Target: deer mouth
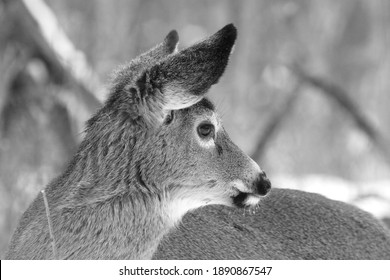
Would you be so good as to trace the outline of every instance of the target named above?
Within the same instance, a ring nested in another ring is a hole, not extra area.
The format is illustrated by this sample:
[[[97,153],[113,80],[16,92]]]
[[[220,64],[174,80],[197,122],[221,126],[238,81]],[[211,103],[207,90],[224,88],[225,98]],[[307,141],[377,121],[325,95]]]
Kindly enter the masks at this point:
[[[261,197],[262,196],[251,193],[243,192],[237,189],[236,189],[238,192],[238,194],[232,197],[233,203],[236,207],[241,208],[252,207],[257,206],[260,201]]]

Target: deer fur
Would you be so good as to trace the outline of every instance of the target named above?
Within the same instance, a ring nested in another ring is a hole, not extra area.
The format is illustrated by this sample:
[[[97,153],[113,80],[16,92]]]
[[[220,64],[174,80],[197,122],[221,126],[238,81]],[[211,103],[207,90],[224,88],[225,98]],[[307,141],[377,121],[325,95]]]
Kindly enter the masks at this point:
[[[182,51],[177,51],[178,36],[176,31],[170,32],[162,43],[119,69],[116,73],[107,102],[87,123],[86,134],[76,154],[63,174],[49,184],[45,189],[50,210],[54,236],[59,258],[66,259],[146,259],[151,258],[163,236],[176,226],[188,211],[210,204],[242,205],[258,203],[260,197],[268,192],[270,183],[255,163],[231,142],[223,128],[213,105],[204,95],[211,86],[216,83],[225,70],[236,36],[236,28],[232,25],[228,25],[212,36]],[[7,258],[36,259],[49,259],[53,257],[42,195],[38,195],[22,217],[12,239]],[[205,122],[213,126],[213,137],[201,138],[196,129]]]
[[[303,192],[276,189],[264,199],[271,186],[264,172],[230,140],[213,105],[204,95],[217,82],[224,72],[237,35],[236,29],[231,23],[208,38],[181,51],[177,51],[178,33],[172,30],[162,43],[123,66],[115,73],[108,99],[102,108],[88,121],[84,140],[65,171],[45,188],[58,258],[63,259],[138,259],[163,258],[193,259],[246,258],[389,258],[390,235],[380,223],[366,213],[348,205]],[[38,195],[23,215],[12,238],[6,259],[52,259],[53,253],[44,203],[42,195]],[[253,214],[242,214],[245,208],[252,208]]]
[[[262,199],[258,207],[252,211],[231,208],[221,205],[214,205],[201,208],[187,214],[178,228],[167,235],[160,244],[153,258],[158,259],[293,259],[324,259],[328,260],[353,259],[390,259],[390,234],[387,228],[370,214],[355,207],[342,202],[328,199],[322,195],[289,189],[273,188],[269,195]]]

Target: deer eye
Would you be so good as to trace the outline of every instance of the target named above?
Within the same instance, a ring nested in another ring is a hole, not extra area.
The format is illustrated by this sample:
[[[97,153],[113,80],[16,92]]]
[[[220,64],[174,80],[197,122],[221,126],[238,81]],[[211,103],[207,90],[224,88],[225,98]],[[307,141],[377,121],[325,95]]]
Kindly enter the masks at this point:
[[[202,138],[210,138],[210,137],[214,138],[215,130],[213,125],[209,123],[203,123],[199,125],[197,129],[198,135]]]

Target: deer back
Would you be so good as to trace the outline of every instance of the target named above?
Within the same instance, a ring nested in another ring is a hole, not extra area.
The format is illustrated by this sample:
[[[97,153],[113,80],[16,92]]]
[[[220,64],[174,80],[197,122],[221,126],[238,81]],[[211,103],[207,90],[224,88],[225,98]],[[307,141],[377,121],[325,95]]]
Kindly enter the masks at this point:
[[[154,256],[155,259],[390,259],[390,232],[384,225],[370,214],[351,205],[341,202],[328,199],[321,195],[296,190],[273,188],[269,195],[262,199],[256,211],[246,211],[220,206],[208,206],[197,210],[185,216],[180,227],[165,238]]]

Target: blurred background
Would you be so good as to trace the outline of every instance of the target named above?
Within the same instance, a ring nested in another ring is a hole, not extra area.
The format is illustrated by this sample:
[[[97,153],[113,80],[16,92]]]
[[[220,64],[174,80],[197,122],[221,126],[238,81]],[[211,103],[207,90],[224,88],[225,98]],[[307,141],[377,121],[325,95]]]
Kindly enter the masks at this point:
[[[321,193],[331,198],[352,203],[383,219],[390,216],[390,2],[385,0],[347,0],[253,0],[239,1],[229,0],[199,1],[167,0],[83,0],[0,0],[0,256],[4,255],[7,245],[21,215],[41,189],[63,170],[83,136],[84,123],[104,99],[113,69],[160,42],[171,29],[176,29],[180,36],[180,48],[184,48],[213,33],[229,23],[234,23],[238,29],[238,39],[228,67],[219,84],[212,87],[209,97],[214,100],[223,119],[224,125],[234,142],[259,163],[275,186],[300,189]]]

